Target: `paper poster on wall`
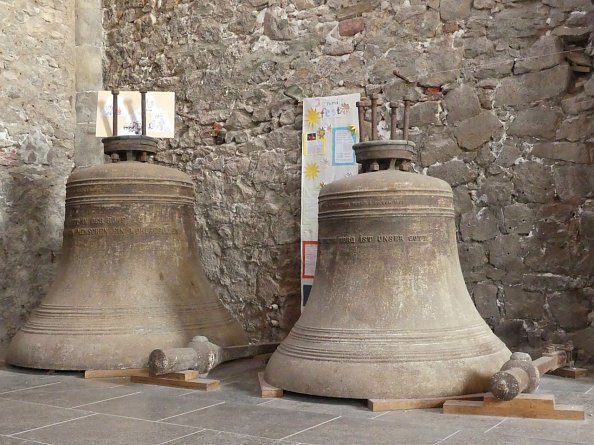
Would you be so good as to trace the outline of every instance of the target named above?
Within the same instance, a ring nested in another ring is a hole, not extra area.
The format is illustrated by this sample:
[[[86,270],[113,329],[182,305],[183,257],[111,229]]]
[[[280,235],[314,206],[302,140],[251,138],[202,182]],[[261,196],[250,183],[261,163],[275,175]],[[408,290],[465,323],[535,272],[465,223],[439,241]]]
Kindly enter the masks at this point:
[[[354,127],[341,127],[333,129],[333,152],[332,165],[355,165],[355,155],[352,147],[356,140],[357,136]]]
[[[352,145],[357,142],[359,133],[356,103],[360,98],[360,94],[349,94],[347,95],[312,98],[305,98],[303,103],[302,179],[301,212],[301,233],[302,247],[301,251],[302,271],[302,306],[306,303],[314,280],[318,245],[318,227],[317,223],[318,209],[318,195],[324,186],[338,179],[358,173]]]
[[[173,138],[175,127],[175,92],[146,92],[147,136],[158,138]],[[117,110],[118,116],[118,135],[141,135],[141,94],[137,91],[120,91],[117,98],[118,104]],[[110,91],[99,91],[97,103],[96,136],[101,137],[113,136],[113,97]]]

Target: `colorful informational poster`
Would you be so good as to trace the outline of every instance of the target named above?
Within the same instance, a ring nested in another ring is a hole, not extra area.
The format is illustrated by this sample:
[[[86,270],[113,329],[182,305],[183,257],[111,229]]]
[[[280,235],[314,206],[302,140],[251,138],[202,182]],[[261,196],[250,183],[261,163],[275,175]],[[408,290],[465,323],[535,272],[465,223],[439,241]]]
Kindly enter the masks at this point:
[[[156,138],[173,138],[175,127],[175,92],[147,92],[146,97],[147,135]],[[118,95],[118,128],[117,135],[141,135],[141,94],[137,91],[120,91]],[[110,91],[99,91],[97,104],[96,137],[102,137],[113,136],[113,97]]]
[[[358,169],[352,147],[358,140],[359,135],[358,116],[356,102],[360,100],[360,94],[349,94],[347,95],[313,98],[305,98],[303,102],[302,178],[301,217],[302,305],[305,305],[314,280],[318,245],[318,196],[322,188],[327,184],[341,178],[356,174]]]

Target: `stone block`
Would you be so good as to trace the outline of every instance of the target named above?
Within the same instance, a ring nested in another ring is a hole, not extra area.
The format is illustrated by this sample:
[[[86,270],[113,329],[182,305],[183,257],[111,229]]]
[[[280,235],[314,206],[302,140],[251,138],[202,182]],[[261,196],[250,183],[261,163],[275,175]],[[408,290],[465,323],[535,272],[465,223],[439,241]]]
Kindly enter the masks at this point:
[[[594,76],[590,76],[590,77],[586,83],[584,85],[584,92],[589,96],[594,96]]]
[[[26,164],[45,165],[49,164],[48,157],[52,148],[52,142],[39,128],[35,128],[26,137],[20,146],[19,151],[19,156],[22,162]]]
[[[448,133],[437,133],[429,135],[422,145],[419,149],[421,165],[425,167],[429,166],[437,162],[445,162],[450,160],[457,156],[461,152],[454,138]]]
[[[501,206],[509,204],[511,202],[514,191],[514,186],[507,174],[501,174],[494,176],[489,176],[484,179],[477,193],[478,201],[486,203],[491,206]]]
[[[95,136],[95,124],[86,124],[77,124],[75,128],[75,139],[74,162],[76,167],[89,167],[87,166],[102,164],[104,159],[103,146],[100,139]]]
[[[551,200],[554,196],[553,177],[552,172],[550,167],[534,161],[525,161],[513,166],[513,181],[516,191],[516,197],[519,202],[532,202],[545,203]]]
[[[340,35],[350,37],[362,32],[365,27],[365,22],[363,18],[354,18],[345,20],[340,22],[338,29]]]
[[[522,154],[516,144],[506,141],[504,144],[495,161],[496,164],[503,167],[510,167],[515,164],[518,160],[523,158]]]
[[[464,39],[464,55],[466,59],[473,59],[483,55],[492,56],[495,52],[496,46],[494,42],[483,36],[478,37],[468,38]]]
[[[439,165],[434,165],[428,168],[428,175],[440,178],[446,181],[453,187],[473,181],[478,177],[478,170],[475,166],[471,167],[462,161],[458,160],[451,160]]]
[[[263,27],[263,31],[266,36],[272,40],[284,41],[293,39],[297,37],[297,33],[296,26],[288,20],[286,12],[278,6],[274,6],[267,9],[264,16]]]
[[[552,68],[506,78],[502,80],[495,92],[494,99],[495,106],[517,105],[555,97],[565,92],[568,88],[571,77],[571,70],[568,64],[562,64]]]
[[[76,92],[76,102],[75,106],[76,114],[76,124],[89,123],[95,123],[97,114],[97,92],[93,91],[94,92]]]
[[[411,126],[420,127],[430,125],[440,125],[441,123],[439,116],[440,109],[439,102],[435,101],[428,101],[424,102],[415,103],[411,108],[410,122]]]
[[[553,109],[547,106],[540,105],[519,112],[510,126],[508,130],[509,135],[522,137],[529,136],[541,139],[545,139],[554,138],[559,117],[559,114]]]
[[[475,285],[473,292],[473,297],[475,305],[480,314],[484,318],[495,317],[499,317],[499,310],[497,302],[498,287],[490,282],[480,282]]]
[[[472,3],[473,0],[440,0],[440,13],[442,21],[463,20],[467,19],[470,15]]]
[[[488,172],[491,174],[499,174],[500,172],[499,168],[497,168],[497,172],[493,171],[494,166],[491,165],[496,158],[494,153],[491,149],[490,144],[484,144],[476,151],[476,155],[473,160],[480,166],[484,168],[488,168]],[[465,153],[462,155],[471,159],[472,153]]]
[[[540,244],[539,248],[534,248],[529,251],[524,259],[525,265],[535,272],[558,274],[562,275],[575,274],[573,270],[575,266],[575,253],[570,249],[566,240],[562,238],[562,241],[548,242],[546,240]]]
[[[526,334],[523,321],[519,320],[503,320],[494,326],[494,333],[510,348],[514,348],[525,344]]]
[[[446,111],[447,109],[447,121],[451,124],[471,118],[480,114],[481,110],[479,99],[473,87],[467,84],[463,84],[447,93],[444,100]]]
[[[466,273],[483,267],[488,261],[485,250],[482,243],[472,242],[464,242],[458,244],[458,252],[462,269]]]
[[[343,8],[337,11],[336,15],[337,21],[342,21],[351,18],[356,17],[366,12],[372,11],[380,6],[380,0],[359,0],[355,5]]]
[[[475,73],[475,79],[484,80],[495,78],[500,78],[508,76],[512,74],[512,69],[515,62],[507,57],[497,56],[490,59],[485,60],[479,67]]]
[[[556,135],[556,139],[559,140],[578,141],[590,138],[594,135],[594,115],[583,113],[576,117],[569,117],[563,121],[557,130]]]
[[[579,233],[581,237],[585,239],[590,240],[594,239],[594,209],[592,210],[583,210],[579,215]]]
[[[87,45],[83,45],[76,47],[76,59],[75,82],[76,90],[79,91],[95,91],[102,90],[103,86],[102,65],[102,53],[100,48]]]
[[[545,303],[545,298],[542,293],[525,291],[519,286],[504,286],[505,313],[508,318],[513,319],[526,319],[539,320],[543,318],[545,313],[544,307]]]
[[[103,17],[101,0],[86,0],[75,2],[75,15],[76,19],[75,26],[75,46],[86,45],[94,46],[100,48],[103,44],[103,30],[102,21]]]
[[[569,43],[573,43],[582,41],[587,39],[591,32],[591,26],[575,27],[564,26],[560,26],[552,30],[553,35],[561,37],[565,42]]]
[[[354,46],[353,42],[340,40],[328,35],[326,38],[325,44],[322,51],[325,55],[336,56],[340,56],[352,53],[354,50]]]
[[[497,217],[487,207],[483,207],[476,211],[472,211],[462,215],[460,223],[460,229],[463,241],[484,241],[495,238],[500,233],[499,231]]]
[[[488,243],[488,255],[490,264],[500,269],[508,271],[514,270],[516,272],[523,269],[522,260],[524,250],[520,242],[520,237],[513,234],[498,234],[495,238]]]
[[[454,134],[460,147],[470,151],[475,150],[484,143],[490,140],[503,125],[492,112],[484,111],[478,115],[460,122],[454,130]]]
[[[462,67],[463,55],[463,48],[454,46],[452,40],[454,38],[448,35],[440,39],[433,39],[433,44],[428,47],[427,52],[423,54],[416,62],[417,71],[415,74],[418,78],[418,82],[421,86],[430,87],[440,86],[454,81],[458,78],[459,74],[458,68]]]
[[[553,67],[562,63],[564,59],[563,52],[563,44],[560,38],[552,35],[543,35],[521,56],[525,59],[516,61],[513,71],[515,75],[533,71],[537,71]]]
[[[584,329],[588,326],[588,315],[590,311],[590,301],[589,296],[578,290],[569,290],[564,292],[556,292],[548,295],[547,300],[549,311],[552,317],[561,328],[568,330]]]
[[[473,7],[478,10],[483,9],[490,9],[494,7],[495,5],[495,0],[474,0],[473,3]]]
[[[589,110],[594,109],[594,98],[590,97],[585,94],[579,94],[563,99],[561,102],[562,110],[567,114],[577,115],[584,112]]]
[[[556,242],[561,242],[569,238],[568,227],[575,211],[575,206],[570,204],[557,202],[556,204],[544,205],[537,208],[536,219],[536,237],[541,241],[545,240]]]
[[[590,11],[594,10],[594,6],[592,4],[590,0],[543,0],[543,4],[559,9],[564,12],[581,11]]]
[[[532,155],[541,158],[571,162],[576,163],[591,163],[594,148],[589,148],[584,144],[573,142],[546,142],[542,143],[538,143],[533,146]]]
[[[592,173],[593,169],[591,165],[586,165],[579,164],[575,165],[560,165],[554,166],[553,174],[555,187],[558,197],[563,201],[577,203],[587,198],[592,198],[594,195],[594,176]]]
[[[474,205],[471,197],[472,193],[467,186],[463,185],[458,186],[453,188],[454,207],[457,214],[463,214],[470,211],[474,208]]]
[[[531,233],[531,231],[535,229],[535,225],[536,211],[532,206],[520,203],[517,203],[503,207],[503,228],[506,233],[510,234],[527,235]]]

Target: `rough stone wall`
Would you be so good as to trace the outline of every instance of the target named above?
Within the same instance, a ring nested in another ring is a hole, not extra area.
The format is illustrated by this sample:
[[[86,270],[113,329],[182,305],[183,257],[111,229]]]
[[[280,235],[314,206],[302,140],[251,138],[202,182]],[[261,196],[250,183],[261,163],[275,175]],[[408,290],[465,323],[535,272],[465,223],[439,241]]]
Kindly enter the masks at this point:
[[[74,81],[74,0],[15,0],[0,2],[0,156],[0,351],[6,347],[7,342],[45,293],[54,276],[56,258],[61,250],[66,177],[72,169],[74,117],[73,101]]]
[[[406,94],[419,101],[412,109],[413,138],[420,146],[417,170],[449,181],[455,192],[460,255],[465,279],[479,311],[512,348],[539,349],[546,340],[575,339],[585,360],[594,355],[593,301],[594,253],[594,223],[592,150],[594,133],[594,81],[591,76],[593,4],[590,0],[391,0],[295,0],[205,1],[183,0],[103,0],[106,39],[105,84],[177,92],[177,138],[161,145],[157,161],[186,171],[196,180],[197,216],[204,266],[218,293],[241,319],[253,338],[281,337],[296,319],[299,294],[300,105],[283,93],[292,85],[302,88],[306,96],[381,92],[387,100],[400,100]]]

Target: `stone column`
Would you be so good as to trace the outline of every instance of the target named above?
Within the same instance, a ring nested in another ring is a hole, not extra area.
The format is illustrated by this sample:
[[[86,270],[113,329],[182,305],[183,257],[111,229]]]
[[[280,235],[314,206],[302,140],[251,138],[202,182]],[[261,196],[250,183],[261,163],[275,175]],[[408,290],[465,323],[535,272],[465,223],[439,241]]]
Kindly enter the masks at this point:
[[[99,139],[95,137],[95,131],[97,91],[103,89],[102,61],[103,43],[102,13],[101,0],[76,0],[75,8],[76,20],[75,28],[76,104],[75,147],[74,161],[77,167],[82,167],[103,163],[103,156],[102,145]]]

